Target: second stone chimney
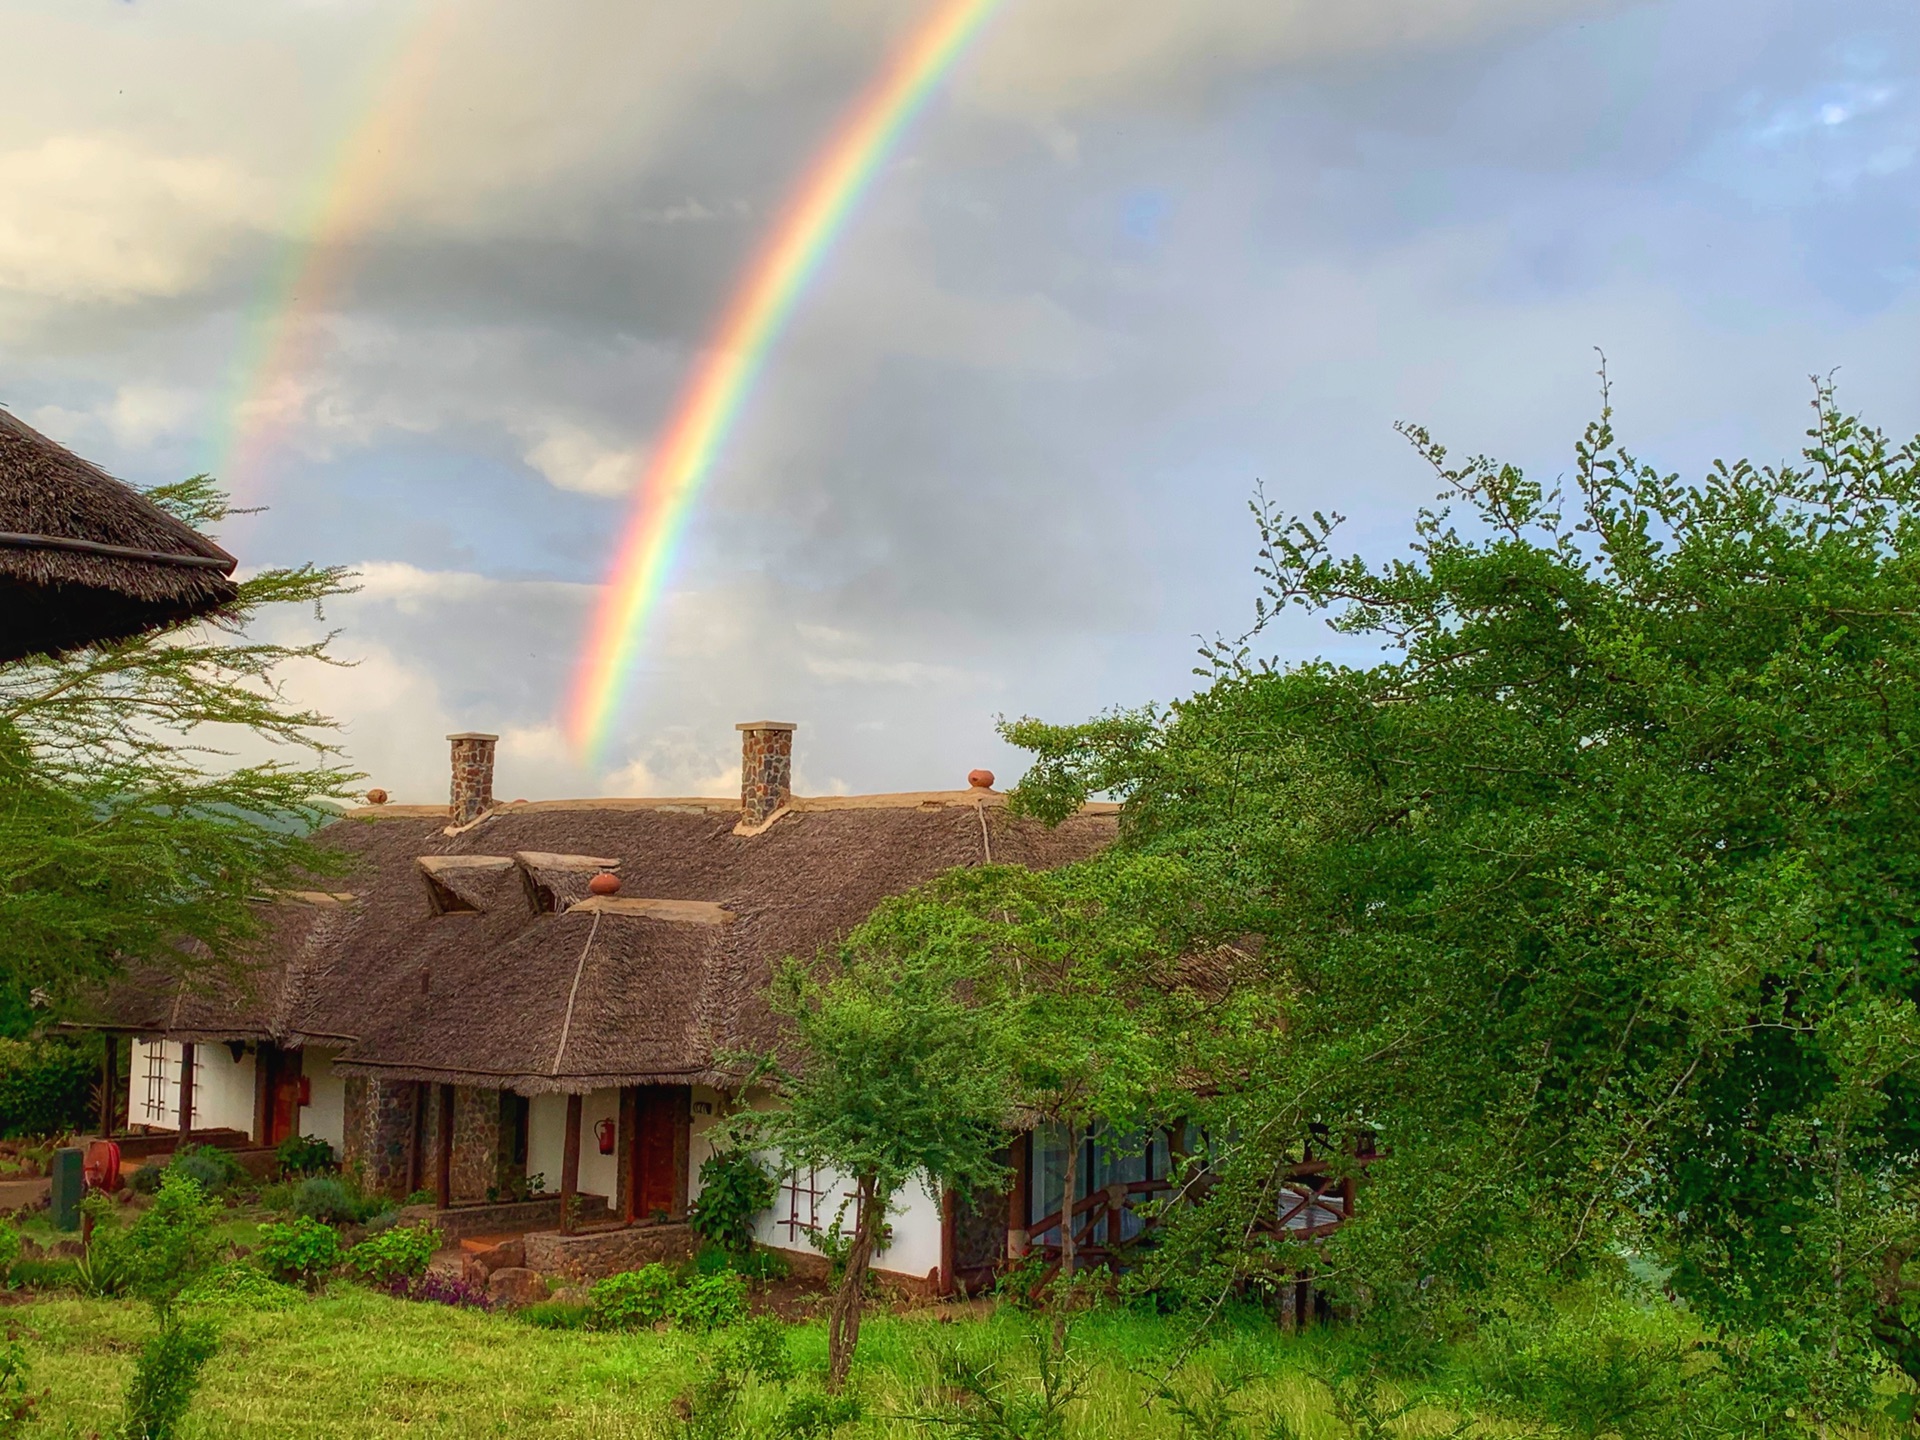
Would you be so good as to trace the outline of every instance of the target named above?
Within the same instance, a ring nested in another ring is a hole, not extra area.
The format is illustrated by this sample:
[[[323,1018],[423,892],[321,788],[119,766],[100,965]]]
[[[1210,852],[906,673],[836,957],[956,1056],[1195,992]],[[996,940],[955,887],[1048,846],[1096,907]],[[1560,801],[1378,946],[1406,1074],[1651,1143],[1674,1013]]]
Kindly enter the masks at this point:
[[[740,723],[736,727],[742,734],[742,825],[751,829],[763,824],[791,799],[792,745],[796,725],[786,722],[757,721]]]
[[[461,732],[447,736],[451,744],[451,780],[450,813],[452,823],[457,826],[471,823],[493,805],[493,784],[497,735],[475,732]]]

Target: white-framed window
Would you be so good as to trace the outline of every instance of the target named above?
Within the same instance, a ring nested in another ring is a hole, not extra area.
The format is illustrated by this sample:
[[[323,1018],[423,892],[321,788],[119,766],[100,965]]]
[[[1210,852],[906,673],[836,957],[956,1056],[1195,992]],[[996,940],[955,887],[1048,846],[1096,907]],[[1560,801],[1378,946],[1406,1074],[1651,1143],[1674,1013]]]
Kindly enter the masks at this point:
[[[171,1077],[164,1041],[142,1041],[146,1056],[145,1076],[144,1119],[150,1122],[162,1122],[167,1116],[169,1084]]]

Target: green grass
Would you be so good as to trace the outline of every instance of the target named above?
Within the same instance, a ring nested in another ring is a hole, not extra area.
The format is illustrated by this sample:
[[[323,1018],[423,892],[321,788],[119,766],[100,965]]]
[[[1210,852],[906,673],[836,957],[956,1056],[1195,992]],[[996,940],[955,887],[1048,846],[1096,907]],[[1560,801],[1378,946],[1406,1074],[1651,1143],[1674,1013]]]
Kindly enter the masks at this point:
[[[697,1384],[726,1338],[670,1331],[621,1334],[539,1329],[508,1316],[397,1301],[338,1282],[322,1297],[239,1298],[200,1312],[217,1316],[224,1335],[181,1440],[364,1437],[663,1437],[681,1435],[673,1404]],[[1350,1336],[1336,1328],[1288,1337],[1255,1312],[1227,1318],[1189,1353],[1182,1323],[1117,1308],[1084,1315],[1074,1327],[1073,1363],[1080,1381],[1061,1440],[1262,1440],[1288,1434],[1311,1440],[1375,1434],[1409,1440],[1455,1434],[1461,1415],[1440,1394],[1458,1387],[1460,1372],[1438,1382],[1432,1399],[1378,1430],[1335,1414],[1319,1374],[1335,1373],[1358,1357]],[[866,1407],[866,1418],[835,1433],[844,1438],[1006,1434],[929,1426],[913,1418],[943,1404],[943,1358],[955,1352],[999,1365],[998,1376],[1015,1396],[1035,1393],[1034,1321],[1011,1310],[955,1316],[937,1309],[902,1316],[876,1315],[865,1324],[852,1386]],[[33,1390],[47,1393],[26,1437],[113,1436],[137,1349],[152,1329],[151,1313],[140,1303],[50,1296],[0,1308],[0,1330],[15,1330],[31,1356]],[[786,1339],[798,1376],[786,1385],[748,1383],[725,1435],[774,1437],[778,1418],[796,1394],[816,1390],[825,1365],[825,1331],[818,1323],[789,1327]],[[1155,1390],[1171,1371],[1175,1391],[1198,1402],[1224,1396],[1232,1419],[1184,1422]],[[1465,1433],[1480,1437],[1568,1434],[1483,1420]],[[1389,1383],[1373,1397],[1378,1409],[1393,1410],[1406,1395]],[[1835,1427],[1833,1436],[1868,1433]]]
[[[715,1340],[673,1331],[609,1334],[536,1329],[509,1317],[391,1300],[347,1285],[279,1310],[228,1310],[221,1315],[225,1338],[192,1409],[192,1437],[520,1436],[633,1437],[670,1434],[670,1406],[699,1378]],[[112,1434],[134,1355],[153,1323],[144,1305],[49,1297],[0,1312],[29,1348],[33,1388],[49,1392],[26,1436]],[[901,1436],[928,1433],[907,1418],[937,1403],[940,1356],[949,1347],[1000,1362],[1011,1384],[1024,1390],[1033,1375],[1029,1321],[1010,1312],[943,1325],[931,1314],[874,1317],[865,1325],[854,1382],[870,1418],[839,1433],[844,1436]],[[1085,1369],[1080,1398],[1071,1405],[1069,1435],[1093,1437],[1165,1437],[1184,1433],[1162,1405],[1151,1404],[1152,1376],[1166,1369],[1180,1337],[1171,1323],[1117,1311],[1086,1316],[1076,1328],[1075,1351]],[[1311,1437],[1343,1435],[1301,1366],[1332,1342],[1312,1336],[1292,1340],[1257,1322],[1228,1326],[1183,1374],[1187,1384],[1235,1367],[1273,1372],[1240,1392],[1237,1404],[1256,1417],[1282,1411]],[[794,1391],[815,1387],[825,1364],[825,1331],[816,1324],[791,1327],[788,1342],[800,1376],[786,1387],[750,1383],[740,1411],[741,1433],[763,1432]],[[1399,1431],[1409,1436],[1443,1433],[1439,1412]]]

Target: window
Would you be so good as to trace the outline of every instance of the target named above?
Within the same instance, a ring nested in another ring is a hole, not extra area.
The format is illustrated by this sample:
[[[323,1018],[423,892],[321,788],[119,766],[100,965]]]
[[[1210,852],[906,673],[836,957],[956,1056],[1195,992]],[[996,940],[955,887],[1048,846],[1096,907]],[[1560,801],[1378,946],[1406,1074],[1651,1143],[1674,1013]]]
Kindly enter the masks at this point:
[[[1076,1200],[1083,1200],[1110,1185],[1165,1180],[1171,1171],[1171,1159],[1165,1130],[1116,1134],[1099,1125],[1082,1139],[1076,1178]],[[1033,1131],[1028,1220],[1030,1227],[1058,1213],[1061,1208],[1066,1164],[1065,1130],[1059,1127],[1044,1127]],[[1081,1243],[1098,1246],[1131,1241],[1144,1230],[1144,1223],[1130,1206],[1123,1209],[1116,1226],[1110,1215],[1102,1215]],[[1060,1230],[1057,1223],[1031,1235],[1034,1244],[1060,1245]],[[1132,1195],[1145,1199],[1152,1191],[1132,1191]]]
[[[170,1074],[165,1041],[141,1041],[146,1053],[144,1119],[150,1122],[161,1122],[166,1118]]]

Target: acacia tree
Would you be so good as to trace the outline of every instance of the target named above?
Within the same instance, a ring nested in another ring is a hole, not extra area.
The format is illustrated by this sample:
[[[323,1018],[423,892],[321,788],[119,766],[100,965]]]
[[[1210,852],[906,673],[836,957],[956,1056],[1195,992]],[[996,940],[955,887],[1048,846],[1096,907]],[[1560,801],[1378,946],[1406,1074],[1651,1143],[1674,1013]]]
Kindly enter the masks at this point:
[[[260,927],[253,900],[329,867],[327,857],[304,838],[356,777],[341,764],[324,715],[287,702],[280,679],[291,661],[328,661],[327,640],[283,646],[247,634],[263,612],[290,605],[314,606],[353,588],[344,569],[307,566],[262,570],[242,580],[233,604],[206,620],[52,658],[31,658],[0,667],[0,934],[0,987],[17,1001],[34,990],[57,1006],[131,962],[148,960],[172,969],[229,962]],[[148,492],[149,498],[199,530],[217,524],[230,513],[225,499],[204,476]],[[264,761],[236,764],[230,746],[241,740],[266,742],[283,754]]]
[[[1670,1265],[1673,1287],[1734,1339],[1766,1329],[1797,1355],[1798,1403],[1818,1412],[1845,1405],[1884,1358],[1920,1375],[1920,1013],[1920,837],[1920,442],[1898,445],[1837,408],[1822,385],[1804,458],[1790,465],[1717,464],[1696,484],[1654,470],[1618,447],[1607,410],[1582,439],[1565,496],[1486,458],[1457,464],[1421,429],[1405,432],[1439,478],[1446,507],[1419,513],[1411,554],[1381,566],[1332,552],[1337,517],[1289,517],[1257,501],[1264,593],[1256,627],[1291,605],[1329,614],[1337,632],[1380,639],[1389,656],[1374,666],[1261,662],[1247,639],[1210,648],[1207,687],[1187,701],[1070,728],[1018,722],[1008,732],[1039,755],[1015,802],[1050,816],[1101,790],[1126,799],[1127,844],[1184,858],[1220,877],[1221,925],[1258,931],[1285,1029],[1220,1099],[1222,1203],[1256,1204],[1275,1154],[1314,1125],[1382,1137],[1359,1218],[1328,1247],[1324,1279],[1380,1309],[1464,1321],[1579,1274],[1606,1274],[1632,1248]],[[1231,1251],[1241,1220],[1210,1203],[1188,1233]]]
[[[996,1160],[1009,1110],[1004,1040],[993,1009],[973,1004],[967,988],[976,971],[968,950],[897,926],[898,907],[883,907],[836,956],[812,967],[792,960],[778,974],[773,992],[775,1010],[790,1023],[791,1064],[769,1064],[780,1099],[779,1109],[751,1119],[750,1138],[779,1152],[783,1165],[825,1168],[850,1178],[855,1188],[852,1236],[829,1315],[829,1389],[843,1387],[857,1346],[867,1273],[891,1202],[904,1185],[918,1181],[937,1197],[946,1188],[967,1191],[996,1182],[1004,1173]]]

